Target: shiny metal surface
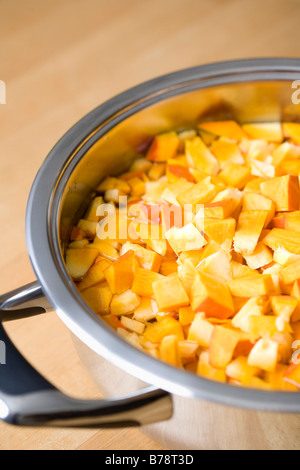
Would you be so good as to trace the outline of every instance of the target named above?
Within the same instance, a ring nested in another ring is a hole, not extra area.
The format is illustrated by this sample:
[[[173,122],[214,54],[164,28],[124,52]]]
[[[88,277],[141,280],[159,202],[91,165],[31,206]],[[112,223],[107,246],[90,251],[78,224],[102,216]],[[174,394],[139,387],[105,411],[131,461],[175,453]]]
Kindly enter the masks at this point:
[[[300,397],[298,393],[268,392],[238,388],[229,385],[219,384],[171,367],[152,358],[128,344],[107,326],[89,309],[76,290],[66,271],[63,259],[63,246],[75,217],[80,217],[90,198],[96,185],[104,175],[122,172],[153,133],[172,128],[183,128],[203,119],[235,118],[242,122],[287,119],[299,120],[299,108],[291,101],[292,82],[300,76],[300,61],[296,59],[260,59],[214,64],[182,71],[162,77],[134,88],[112,99],[90,113],[69,131],[50,153],[36,179],[29,199],[26,224],[28,249],[37,276],[47,296],[61,318],[74,333],[93,350],[129,373],[172,393],[185,396],[211,400],[229,405],[258,409],[291,412],[300,411]]]

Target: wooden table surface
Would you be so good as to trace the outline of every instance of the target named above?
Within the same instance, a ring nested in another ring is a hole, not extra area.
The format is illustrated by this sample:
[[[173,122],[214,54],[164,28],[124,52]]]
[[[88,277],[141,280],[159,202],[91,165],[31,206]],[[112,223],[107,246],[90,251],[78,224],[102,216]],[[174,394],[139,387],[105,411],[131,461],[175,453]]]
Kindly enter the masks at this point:
[[[153,77],[179,69],[209,62],[239,58],[276,56],[299,57],[300,35],[300,0],[68,0],[0,0],[0,80],[5,81],[7,89],[7,103],[0,106],[0,214],[2,222],[0,233],[0,277],[1,293],[35,280],[26,251],[24,225],[26,202],[33,179],[47,153],[65,131],[92,108],[121,91]],[[98,397],[99,393],[78,359],[67,329],[53,312],[46,315],[7,324],[7,330],[25,356],[50,380],[64,391],[77,397]],[[17,449],[129,449],[160,449],[159,445],[151,441],[137,430],[71,430],[19,429],[0,423],[0,450]]]

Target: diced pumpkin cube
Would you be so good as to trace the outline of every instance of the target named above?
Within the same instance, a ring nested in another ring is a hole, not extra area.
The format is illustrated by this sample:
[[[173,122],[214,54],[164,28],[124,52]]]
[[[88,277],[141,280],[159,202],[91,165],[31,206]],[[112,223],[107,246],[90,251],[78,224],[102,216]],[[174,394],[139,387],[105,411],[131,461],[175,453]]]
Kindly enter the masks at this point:
[[[300,278],[300,260],[298,260],[294,262],[285,267],[282,268],[280,272],[280,277],[283,283],[286,284],[290,284],[294,282],[298,279]]]
[[[111,304],[111,312],[113,315],[120,316],[126,314],[133,313],[137,308],[140,304],[140,297],[139,297],[129,289],[123,293],[114,295]]]
[[[110,306],[113,296],[113,295],[109,287],[110,286],[101,286],[94,286],[84,290],[81,295],[85,301],[94,312],[99,315],[108,315],[110,312]]]
[[[178,274],[179,278],[183,285],[186,292],[190,299],[191,294],[191,291],[194,280],[196,274],[196,270],[195,267],[191,261],[191,260],[188,259],[182,262],[184,263],[180,266],[178,266]]]
[[[252,338],[254,342],[259,338],[263,337],[267,337],[271,338],[277,331],[276,320],[278,319],[272,315],[261,315],[263,316],[249,315],[249,331]]]
[[[189,341],[195,341],[200,346],[207,348],[209,347],[211,338],[215,327],[213,324],[206,320],[203,314],[197,313],[194,318],[189,329],[188,338]]]
[[[210,363],[210,359],[209,354],[208,352],[202,352],[199,357],[199,359],[197,367],[197,374],[211,380],[213,380],[221,382],[226,382],[226,376],[225,369],[217,369],[213,367]]]
[[[75,280],[81,279],[88,271],[92,265],[93,265],[99,254],[96,249],[88,248],[81,249],[67,249],[66,254],[66,263],[67,269],[71,277]]]
[[[253,276],[249,277],[247,276],[237,278],[230,281],[228,283],[229,288],[233,296],[246,297],[261,296],[273,294],[275,289],[274,285],[273,280],[271,275],[261,275],[259,276]]]
[[[94,198],[91,202],[85,214],[85,215],[84,219],[88,221],[95,222],[99,222],[101,217],[98,214],[98,209],[103,203],[103,197],[99,196],[99,197]]]
[[[181,165],[177,164],[169,164],[169,162],[166,168],[166,173],[169,183],[174,183],[182,178],[190,182],[195,183],[195,179],[194,177],[189,170],[190,169],[186,166]]]
[[[109,286],[113,294],[120,294],[131,288],[132,286],[136,264],[135,256],[133,251],[128,251],[117,260],[104,270],[104,275]]]
[[[239,311],[234,317],[232,321],[232,325],[236,328],[238,328],[247,333],[250,333],[250,327],[249,320],[250,316],[262,316],[266,311],[268,302],[266,297],[253,297],[249,298]]]
[[[274,390],[293,391],[297,391],[297,387],[294,385],[288,382],[284,379],[288,368],[288,366],[282,364],[278,364],[276,367],[275,371],[271,372],[266,372],[265,374],[265,378],[266,382],[270,384],[272,389]]]
[[[122,191],[119,189],[109,189],[105,191],[104,195],[104,199],[106,202],[119,204],[120,202],[120,198],[126,196],[126,193]]]
[[[76,240],[69,243],[68,248],[73,249],[73,248],[76,249],[84,248],[88,247],[89,243],[89,240],[87,239],[84,239],[80,240]]]
[[[298,159],[286,159],[277,167],[277,171],[276,173],[278,176],[287,174],[292,175],[296,177],[298,177],[298,176],[300,172],[300,160]]]
[[[167,276],[169,275],[177,272],[178,265],[176,261],[168,260],[165,261],[163,260],[160,267],[160,274]]]
[[[276,167],[277,166],[279,165],[287,159],[292,158],[296,158],[300,157],[300,150],[299,146],[294,145],[288,142],[285,142],[282,144],[273,151],[273,163]]]
[[[156,181],[152,181],[146,182],[146,189],[145,193],[142,197],[142,200],[146,202],[155,203],[160,203],[162,199],[162,195],[165,189],[168,185],[168,182],[166,177],[162,177]]]
[[[267,123],[255,123],[245,124],[242,126],[244,131],[253,139],[263,139],[270,142],[282,142],[283,138],[282,126],[280,122],[271,122]]]
[[[158,162],[167,162],[168,159],[172,158],[176,155],[179,145],[180,141],[178,136],[176,132],[172,131],[155,136],[147,153],[146,158],[151,161]]]
[[[167,186],[163,192],[162,195],[162,200],[166,201],[167,202],[173,206],[180,205],[178,201],[177,202],[177,197],[194,187],[194,184],[185,180],[186,179],[180,179],[175,183]],[[166,206],[165,209],[167,208]]]
[[[227,365],[226,370],[226,375],[231,378],[237,380],[243,384],[247,385],[249,379],[256,376],[260,374],[260,369],[256,367],[250,366],[247,361],[247,357],[241,356],[235,359],[229,364]]]
[[[186,142],[185,151],[186,156],[188,165],[192,167],[200,170],[209,175],[216,175],[219,170],[219,165],[218,161],[214,155],[213,155],[200,137],[195,137],[195,138]]]
[[[208,203],[215,197],[217,193],[215,185],[211,183],[211,177],[207,177],[198,183],[193,185],[191,188],[177,196],[177,200],[181,206],[181,207],[185,209],[187,205],[191,205],[194,212],[196,212],[197,206],[199,204],[204,204]]]
[[[262,239],[263,243],[270,247],[274,251],[280,248],[284,248],[288,251],[295,254],[300,254],[300,232],[287,230],[284,229],[274,228]]]
[[[133,250],[137,259],[139,263],[143,268],[151,270],[155,272],[159,271],[162,257],[155,252],[147,249],[137,244],[133,244],[127,241],[123,246],[121,252],[122,255],[128,251]]]
[[[282,213],[273,218],[272,223],[272,227],[276,228],[280,228],[288,230],[296,231],[300,231],[300,211],[292,211],[294,212],[290,212]]]
[[[184,340],[184,336],[181,324],[176,320],[170,316],[165,316],[160,322],[156,323],[149,323],[146,327],[144,334],[145,338],[149,341],[153,343],[160,343],[164,337],[172,335],[176,336],[178,341]]]
[[[292,321],[294,322],[298,322],[300,319],[300,279],[299,279],[297,280],[296,280],[292,287],[291,296],[292,296],[297,299],[297,305],[292,316]],[[299,334],[299,338],[300,340],[300,336]]]
[[[265,245],[261,242],[258,242],[257,246],[252,254],[244,254],[244,257],[248,265],[251,269],[255,270],[267,265],[272,262],[273,258],[271,250]]]
[[[300,124],[298,123],[283,123],[283,129],[285,137],[287,137],[291,138],[293,142],[299,145],[300,145]]]
[[[135,332],[140,335],[143,334],[145,328],[145,324],[139,321],[137,321],[125,316],[121,316],[121,318],[120,320],[122,325],[127,329],[131,331]]]
[[[214,141],[211,146],[211,150],[218,160],[220,164],[221,170],[230,163],[234,163],[236,164],[243,165],[245,162],[244,158],[237,143],[233,140],[225,138],[221,138]]]
[[[179,320],[180,322],[183,326],[190,325],[194,319],[195,315],[195,314],[190,306],[188,307],[183,307],[179,308]]]
[[[273,252],[273,259],[274,261],[282,266],[287,266],[292,264],[295,262],[300,260],[300,255],[297,255],[289,252],[284,248],[279,248]]]
[[[182,252],[193,250],[198,250],[202,248],[207,242],[203,236],[191,222],[183,227],[179,228],[174,226],[165,232],[165,236],[175,253],[178,255]]]
[[[214,276],[201,272],[197,272],[191,291],[191,306],[195,312],[204,312],[207,318],[213,317],[215,318],[226,319],[233,315],[234,309],[231,294],[225,282]]]
[[[147,249],[149,249],[149,248],[154,251],[158,254],[162,256],[164,256],[167,252],[167,243],[165,239],[153,239],[149,238],[151,239],[147,239]]]
[[[210,218],[205,218],[204,223],[204,231],[207,236],[212,240],[219,244],[225,251],[230,251],[231,249],[233,239],[235,232],[236,222],[234,218],[229,218],[222,220]],[[198,228],[198,220],[195,219],[197,226]]]
[[[145,187],[145,182],[141,179],[137,177],[133,177],[127,181],[131,189],[131,195],[134,196],[140,197],[141,196],[145,193],[146,185]]]
[[[100,240],[96,237],[92,245],[98,252],[99,255],[107,259],[112,261],[116,261],[119,257],[119,254],[117,249],[112,246],[109,242]]]
[[[178,343],[179,353],[180,357],[185,359],[187,358],[191,359],[189,358],[195,359],[197,350],[198,352],[199,347],[198,343],[195,341],[191,341],[185,340],[183,341],[179,341]]]
[[[251,180],[247,183],[244,189],[244,193],[252,193],[261,194],[261,188],[260,186],[262,182],[266,181],[266,178],[262,177],[258,177]]]
[[[199,126],[200,130],[204,130],[216,135],[230,139],[233,139],[239,141],[245,138],[247,139],[248,137],[241,127],[237,122],[232,120],[226,121],[217,121],[201,123]]]
[[[179,308],[180,307],[188,306],[190,302],[187,294],[178,276],[179,275],[175,273],[156,281],[153,284],[153,288],[154,296],[160,311],[167,311]]]
[[[161,280],[165,278],[161,275],[148,269],[137,267],[134,274],[133,282],[132,287],[132,291],[138,295],[146,297],[153,297],[153,282]]]
[[[240,338],[240,334],[236,331],[226,328],[222,326],[215,326],[210,342],[209,354],[210,356],[210,364],[215,368],[225,368],[231,362],[233,355],[235,349],[238,343]]]
[[[299,389],[300,389],[300,364],[291,364],[287,369],[284,374],[284,380],[289,383],[295,386]]]
[[[143,157],[135,159],[130,167],[129,171],[131,172],[135,172],[139,171],[146,172],[150,170],[152,166],[152,163],[145,158]]]
[[[207,217],[211,218],[224,219],[230,216],[236,208],[237,207],[236,200],[232,199],[225,199],[225,200],[213,202],[205,205],[204,212],[204,216]]]
[[[248,358],[248,364],[251,366],[260,368],[266,371],[273,372],[275,371],[277,365],[278,355],[278,343],[270,339],[262,338],[255,345],[251,351]]]
[[[156,181],[163,176],[164,176],[166,167],[167,166],[163,163],[158,163],[152,165],[147,174],[150,179],[151,180]]]
[[[174,335],[168,335],[170,336],[165,336],[161,341],[159,348],[159,353],[161,360],[170,364],[174,366],[180,367],[182,366],[179,352],[178,341],[177,337]]]
[[[259,194],[249,192],[244,194],[243,201],[242,211],[263,210],[268,211],[268,215],[265,222],[265,226],[268,226],[275,214],[275,205],[273,201]]]
[[[290,320],[292,315],[296,308],[298,303],[296,298],[291,296],[285,295],[283,296],[271,296],[270,301],[272,309],[275,314],[276,315],[283,318],[287,322],[291,321]]]
[[[95,264],[91,266],[91,267],[78,285],[78,289],[81,291],[89,287],[91,287],[104,281],[105,281],[105,277],[104,272],[105,269],[110,266],[110,262],[104,258],[98,257],[95,262]]]
[[[246,254],[252,254],[256,247],[260,237],[262,231],[265,225],[268,215],[268,211],[252,210],[250,211],[245,211],[240,214],[238,221],[237,229],[235,233],[234,240],[234,248],[236,252]]]
[[[224,281],[228,281],[232,279],[232,275],[231,256],[226,252],[221,250],[205,258],[197,265],[197,269],[201,271],[212,275],[218,277]]]
[[[229,163],[219,174],[220,178],[225,181],[227,185],[235,187],[239,189],[243,189],[251,177],[251,173],[248,167],[243,165],[239,165],[234,163]]]
[[[300,199],[299,181],[297,177],[293,175],[286,175],[269,179],[261,184],[261,191],[264,196],[274,201],[277,211],[295,211],[299,209]]]

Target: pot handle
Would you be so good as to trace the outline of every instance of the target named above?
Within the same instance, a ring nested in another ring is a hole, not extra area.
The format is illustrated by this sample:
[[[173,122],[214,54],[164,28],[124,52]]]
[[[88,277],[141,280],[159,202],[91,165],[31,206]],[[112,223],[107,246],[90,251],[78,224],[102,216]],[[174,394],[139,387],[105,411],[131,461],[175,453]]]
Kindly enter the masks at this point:
[[[8,336],[0,322],[0,419],[10,424],[26,426],[36,426],[102,428],[110,428],[145,425],[169,419],[173,411],[171,395],[167,392],[150,387],[123,397],[100,400],[81,400],[70,397],[61,392],[39,374],[25,359],[19,352]],[[33,315],[50,310],[50,306],[37,282],[0,297],[0,321],[25,317]]]

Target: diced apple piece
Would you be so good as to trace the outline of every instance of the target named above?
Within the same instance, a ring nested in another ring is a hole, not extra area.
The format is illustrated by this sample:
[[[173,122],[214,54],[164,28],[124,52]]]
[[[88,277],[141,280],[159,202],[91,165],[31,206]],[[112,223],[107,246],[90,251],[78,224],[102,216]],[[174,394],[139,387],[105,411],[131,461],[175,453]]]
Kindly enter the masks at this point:
[[[182,252],[193,250],[198,250],[202,248],[207,242],[203,236],[191,222],[183,227],[179,228],[174,226],[165,232],[165,236],[175,253],[178,255]]]
[[[198,343],[196,341],[192,341],[184,340],[185,341],[180,341],[178,342],[179,354],[181,358],[188,359],[195,359],[196,357],[196,352],[198,351],[199,347]]]
[[[110,312],[110,307],[113,295],[109,287],[104,285],[102,286],[94,286],[84,290],[81,295],[85,301],[94,312],[99,315],[108,315]]]
[[[284,248],[279,248],[274,251],[273,255],[273,259],[274,261],[282,266],[287,266],[299,260],[300,260],[300,255],[297,255],[289,252]]]
[[[66,264],[68,272],[74,280],[78,280],[82,278],[86,274],[97,258],[99,254],[96,249],[88,248],[84,248],[82,249],[67,249],[66,254]]]
[[[194,184],[182,178],[175,183],[167,186],[163,192],[161,196],[163,200],[167,202],[173,206],[174,205],[180,205],[178,201],[177,202],[177,197],[194,187]]]
[[[120,294],[131,288],[133,282],[136,263],[134,252],[130,250],[123,255],[116,261],[109,266],[104,270],[104,275],[109,286],[113,294]]]
[[[283,138],[282,126],[280,122],[271,122],[267,123],[257,123],[245,124],[242,126],[244,131],[253,139],[263,139],[270,142],[282,142]]]
[[[183,307],[179,308],[179,320],[180,322],[183,326],[190,325],[193,321],[195,317],[195,311],[194,313],[192,309],[189,305],[189,307]]]
[[[127,329],[131,331],[135,332],[140,335],[143,334],[145,328],[145,324],[139,321],[137,321],[125,316],[121,316],[121,318],[120,320],[122,325]]]
[[[248,277],[246,278],[253,277],[258,277],[261,275],[257,271],[253,271],[249,266],[241,264],[240,262],[231,261],[232,277],[232,279],[234,279],[242,277]]]
[[[298,123],[283,123],[283,130],[285,137],[287,137],[291,138],[293,142],[299,145],[300,145],[300,124]]]
[[[178,274],[174,273],[160,280],[153,283],[153,290],[155,299],[158,305],[160,311],[169,311],[181,307],[188,306],[190,302],[187,294],[178,276]]]
[[[260,374],[260,369],[256,367],[250,366],[247,361],[247,357],[241,356],[233,360],[226,368],[226,375],[231,378],[237,380],[243,384],[247,385],[249,379],[256,376]]]
[[[293,314],[296,308],[298,303],[296,298],[291,296],[285,295],[283,296],[271,296],[270,299],[272,309],[275,314],[276,315],[283,318],[286,322],[290,322],[291,317]]]
[[[221,137],[221,138],[214,141],[211,146],[211,150],[218,160],[222,169],[230,163],[233,163],[241,165],[245,164],[244,158],[236,141]]]
[[[105,277],[104,272],[105,269],[110,266],[110,262],[104,258],[98,257],[95,262],[95,264],[91,266],[91,267],[78,285],[78,289],[81,291],[87,288],[91,287],[104,281],[105,281]]]
[[[247,139],[248,137],[239,124],[235,121],[230,120],[228,121],[218,121],[201,123],[198,127],[202,130],[204,130],[216,135],[230,139],[237,140],[239,141],[245,138]]]
[[[261,338],[255,345],[251,351],[248,358],[248,364],[251,366],[260,368],[266,371],[273,372],[275,371],[277,365],[278,355],[278,343],[269,339],[265,339]]]
[[[149,149],[146,158],[151,161],[158,162],[165,162],[169,159],[174,157],[176,155],[178,147],[180,142],[178,136],[176,132],[171,131],[155,136]]]
[[[296,254],[300,254],[300,232],[287,230],[284,229],[274,228],[262,239],[263,243],[270,247],[274,251],[280,249],[278,248],[283,248],[292,253]]]
[[[234,309],[231,295],[226,283],[219,278],[202,272],[197,272],[192,288],[191,295],[191,306],[195,312],[204,312],[207,318],[212,317],[222,319],[226,319],[233,315]]]
[[[161,280],[165,278],[162,275],[147,269],[137,267],[135,271],[133,281],[132,288],[132,292],[140,296],[149,297],[153,297],[153,282]]]
[[[130,167],[129,171],[131,172],[135,172],[139,171],[146,172],[150,170],[152,166],[152,163],[147,160],[146,158],[142,157],[140,158],[138,158],[135,160],[134,161]]]
[[[84,219],[88,221],[95,222],[99,222],[101,217],[96,213],[98,213],[98,209],[103,203],[103,197],[99,196],[99,197],[94,198],[91,202],[85,214],[85,215]]]
[[[96,190],[103,193],[108,190],[112,190],[117,189],[121,191],[125,194],[129,194],[130,192],[130,187],[126,182],[119,178],[111,177],[106,177],[101,183]]]
[[[263,337],[267,337],[271,338],[278,330],[277,329],[276,322],[277,318],[272,315],[265,315],[261,316],[251,315],[249,317],[249,332],[251,336],[253,341],[255,341],[259,338]]]
[[[146,328],[144,335],[147,340],[153,343],[160,343],[165,336],[175,335],[179,341],[184,340],[184,336],[181,324],[176,320],[170,316],[165,316],[160,322],[156,323],[149,323]]]
[[[135,311],[140,304],[140,298],[134,293],[130,289],[122,293],[114,295],[111,304],[111,313],[114,315],[119,316],[131,313]]]
[[[299,209],[300,199],[300,194],[298,178],[292,175],[286,175],[269,179],[261,184],[261,191],[264,196],[274,201],[277,211],[295,211]]]
[[[251,277],[246,276],[237,278],[230,281],[228,283],[229,288],[233,296],[245,297],[260,296],[269,295],[273,293],[275,288],[274,285],[273,280],[271,275],[261,275],[256,277],[251,276]]]
[[[181,359],[180,357],[177,337],[174,335],[168,335],[170,336],[165,336],[162,340],[159,347],[159,353],[161,360],[170,364],[174,366],[181,367],[182,367]]]
[[[225,181],[227,185],[235,187],[239,189],[243,189],[251,177],[251,173],[248,167],[243,165],[239,165],[234,163],[229,163],[219,174],[220,178]]]
[[[235,233],[234,240],[234,248],[236,252],[246,254],[252,254],[256,247],[260,237],[262,231],[265,225],[269,212],[262,210],[252,210],[250,211],[245,211],[240,214],[238,221],[237,229]]]
[[[133,244],[127,241],[122,247],[120,254],[122,255],[128,251],[133,250],[138,261],[143,268],[151,270],[155,272],[159,272],[162,257],[155,252],[147,249],[137,244]]]
[[[188,165],[192,167],[200,170],[209,175],[216,175],[219,170],[219,165],[218,161],[208,148],[200,137],[195,137],[195,138],[186,142],[185,151],[186,156]]]
[[[210,358],[210,364],[215,368],[226,368],[231,361],[233,356],[234,351],[238,343],[240,338],[240,334],[236,331],[222,326],[216,326],[211,336],[209,352]]]
[[[154,307],[155,301],[150,298],[144,297],[142,297],[141,300],[140,305],[136,308],[134,312],[133,319],[142,322],[146,322],[151,320],[155,318],[156,314],[156,311]]]
[[[244,254],[244,257],[248,265],[251,269],[255,270],[267,265],[272,262],[273,258],[271,250],[265,245],[261,242],[258,242],[257,246],[252,254]]]
[[[211,380],[213,380],[221,382],[226,382],[226,376],[225,369],[217,369],[212,366],[211,367],[209,353],[207,352],[202,352],[199,357],[199,359],[197,369],[197,374]]]
[[[177,196],[177,200],[183,209],[185,209],[187,205],[192,205],[193,211],[196,212],[197,204],[204,204],[208,203],[215,197],[217,193],[215,185],[211,181],[211,177],[208,177],[198,183],[193,185],[191,188]]]
[[[194,318],[189,329],[188,338],[189,341],[195,341],[199,344],[197,345],[208,348],[210,344],[210,342],[214,329],[214,325],[207,321],[202,313],[197,313]]]

